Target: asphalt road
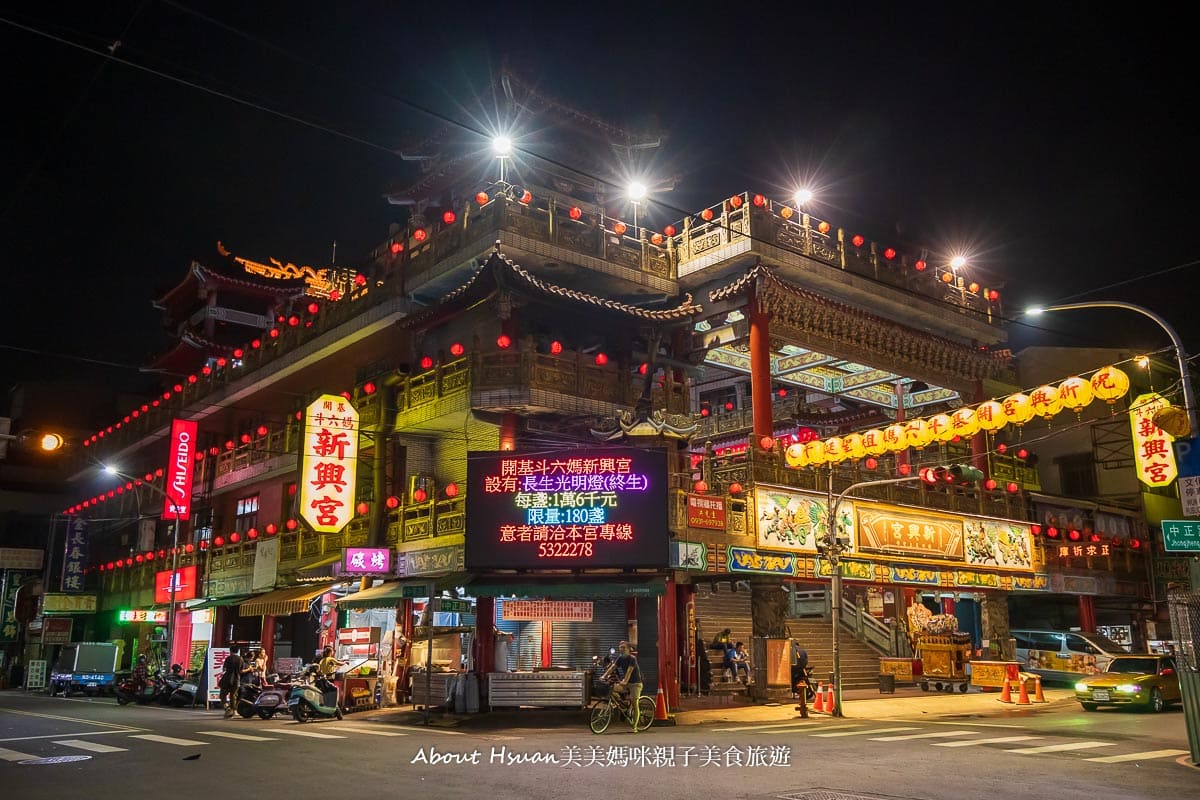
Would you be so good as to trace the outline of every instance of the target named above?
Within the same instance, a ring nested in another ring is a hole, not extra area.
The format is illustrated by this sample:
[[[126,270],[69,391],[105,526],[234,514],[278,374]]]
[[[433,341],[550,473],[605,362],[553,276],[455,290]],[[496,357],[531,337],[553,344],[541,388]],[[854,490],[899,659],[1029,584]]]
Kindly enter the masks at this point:
[[[121,798],[152,795],[174,800],[284,797],[294,800],[365,797],[506,799],[618,797],[651,800],[662,798],[786,798],[790,800],[1041,798],[1092,800],[1200,798],[1200,772],[1189,764],[1184,716],[1176,709],[1157,716],[1117,710],[1085,713],[1075,707],[962,715],[923,715],[910,719],[833,719],[826,717],[767,723],[723,723],[654,728],[636,735],[618,723],[602,736],[590,734],[581,714],[519,712],[456,728],[413,726],[410,715],[378,712],[301,725],[289,720],[224,720],[219,712],[148,707],[118,707],[110,700],[65,699],[0,692],[0,796],[18,798]]]

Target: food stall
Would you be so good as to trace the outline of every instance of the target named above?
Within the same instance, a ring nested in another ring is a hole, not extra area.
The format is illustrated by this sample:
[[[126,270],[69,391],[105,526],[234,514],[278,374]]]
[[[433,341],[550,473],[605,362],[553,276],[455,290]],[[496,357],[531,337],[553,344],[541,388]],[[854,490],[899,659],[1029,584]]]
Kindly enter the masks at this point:
[[[409,647],[410,656],[408,669],[410,698],[414,708],[437,708],[452,704],[454,683],[459,675],[464,644],[463,637],[474,634],[474,627],[465,625],[445,625],[441,626],[419,626],[414,629],[414,637]]]
[[[338,672],[335,682],[338,686],[343,710],[349,712],[376,708],[376,690],[379,679],[378,651],[381,634],[380,627],[351,627],[338,629],[335,656],[347,665]]]
[[[971,634],[958,631],[958,619],[953,615],[943,614],[935,615],[921,604],[915,604],[908,609],[909,637],[913,651],[920,664],[920,677],[917,683],[923,691],[955,691],[966,692],[969,684],[968,671],[972,649]]]

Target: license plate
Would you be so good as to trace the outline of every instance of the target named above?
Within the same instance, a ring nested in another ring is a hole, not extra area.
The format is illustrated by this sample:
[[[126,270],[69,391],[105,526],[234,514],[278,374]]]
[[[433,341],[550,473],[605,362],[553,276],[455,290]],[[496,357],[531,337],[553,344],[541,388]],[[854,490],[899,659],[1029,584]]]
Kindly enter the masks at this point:
[[[90,682],[86,684],[87,688],[96,688],[98,684],[95,682]]]
[[[1093,699],[1097,701],[1110,701],[1110,694],[1108,690],[1100,690],[1096,689],[1098,690],[1093,690]]]

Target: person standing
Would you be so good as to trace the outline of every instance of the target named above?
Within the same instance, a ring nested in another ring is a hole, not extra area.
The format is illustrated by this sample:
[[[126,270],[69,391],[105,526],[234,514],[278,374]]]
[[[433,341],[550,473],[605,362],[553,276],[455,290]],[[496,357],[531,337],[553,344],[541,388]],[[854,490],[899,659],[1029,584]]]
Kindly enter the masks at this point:
[[[800,641],[792,640],[792,654],[791,677],[792,683],[799,700],[796,710],[801,712],[802,717],[808,717],[808,710],[807,705],[809,688],[808,653]]]
[[[225,718],[231,718],[236,711],[242,675],[248,669],[238,649],[234,647],[225,660],[222,667],[222,674],[219,682],[220,692],[220,701],[223,705]]]

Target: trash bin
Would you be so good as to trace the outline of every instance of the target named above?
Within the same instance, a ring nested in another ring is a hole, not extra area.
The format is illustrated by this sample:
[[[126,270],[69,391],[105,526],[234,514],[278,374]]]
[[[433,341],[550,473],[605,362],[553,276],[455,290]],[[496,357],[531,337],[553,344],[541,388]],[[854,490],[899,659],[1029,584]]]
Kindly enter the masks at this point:
[[[880,674],[879,676],[879,693],[884,694],[895,694],[895,674]]]

